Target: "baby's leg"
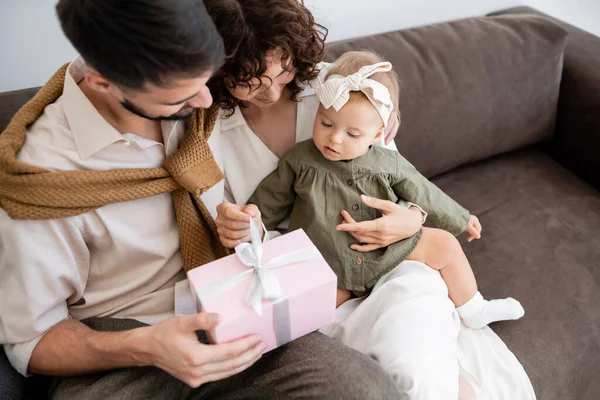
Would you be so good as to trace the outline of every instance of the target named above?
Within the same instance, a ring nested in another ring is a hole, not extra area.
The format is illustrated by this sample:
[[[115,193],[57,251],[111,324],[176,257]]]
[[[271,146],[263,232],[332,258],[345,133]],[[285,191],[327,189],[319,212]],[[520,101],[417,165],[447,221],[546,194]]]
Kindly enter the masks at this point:
[[[340,306],[351,298],[351,294],[348,290],[341,288],[337,287],[336,300],[336,308],[340,307]]]
[[[430,228],[423,228],[422,238],[415,249],[406,259],[420,261],[439,271],[449,290],[449,297],[454,303],[465,325],[477,329],[496,321],[518,319],[524,315],[524,311],[519,302],[511,298],[488,301],[484,300],[478,291],[476,281],[470,265],[458,240],[450,233],[442,230]]]
[[[417,246],[406,259],[419,261],[435,269],[440,271],[443,279],[447,284],[450,298],[457,307],[462,306],[477,293],[477,284],[473,272],[458,240],[450,233],[444,230],[429,228],[423,228],[422,237]]]

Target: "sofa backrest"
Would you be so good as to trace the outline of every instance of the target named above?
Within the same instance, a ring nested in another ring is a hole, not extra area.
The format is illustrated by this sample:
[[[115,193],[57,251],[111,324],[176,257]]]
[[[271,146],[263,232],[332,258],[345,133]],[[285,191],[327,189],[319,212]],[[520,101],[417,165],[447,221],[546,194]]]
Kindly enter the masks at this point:
[[[0,133],[5,129],[16,112],[28,101],[36,94],[39,88],[29,88],[27,89],[5,92],[0,92]]]
[[[496,154],[507,152],[551,138],[554,130],[564,48],[567,34],[560,26],[543,17],[531,15],[512,15],[508,16],[473,18],[332,43],[326,47],[326,60],[333,61],[346,51],[366,49],[377,53],[392,63],[401,80],[400,107],[402,122],[396,141],[399,151],[427,177],[435,176],[466,163],[484,159]]]

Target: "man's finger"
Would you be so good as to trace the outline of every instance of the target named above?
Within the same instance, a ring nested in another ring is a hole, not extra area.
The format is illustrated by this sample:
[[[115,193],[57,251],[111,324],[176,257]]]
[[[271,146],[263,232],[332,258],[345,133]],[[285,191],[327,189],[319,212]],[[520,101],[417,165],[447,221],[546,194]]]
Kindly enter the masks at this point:
[[[189,315],[178,317],[183,325],[184,329],[190,332],[194,332],[198,330],[208,330],[213,328],[217,326],[220,320],[220,315],[213,313],[196,313],[198,314]]]
[[[373,244],[355,244],[351,245],[351,248],[356,251],[361,252],[368,252],[381,248],[382,246],[376,243],[371,243]]]
[[[234,359],[249,351],[261,343],[261,336],[254,334],[228,343],[215,345],[210,345],[210,351],[207,351],[208,362],[213,363]]]
[[[397,204],[392,202],[388,200],[384,200],[364,195],[360,196],[362,202],[369,207],[381,210],[382,212],[387,213],[394,211],[394,208],[398,206]]]
[[[259,343],[253,347],[249,350],[243,353],[236,358],[218,362],[211,363],[207,363],[200,368],[206,373],[215,373],[226,372],[237,368],[248,363],[252,362],[261,357],[264,347],[264,343]]]
[[[203,377],[202,380],[196,387],[202,384],[210,382],[214,382],[222,380],[238,374],[244,371],[254,364],[254,363],[260,359],[260,356],[251,361],[236,368],[235,369],[223,372],[209,374]]]

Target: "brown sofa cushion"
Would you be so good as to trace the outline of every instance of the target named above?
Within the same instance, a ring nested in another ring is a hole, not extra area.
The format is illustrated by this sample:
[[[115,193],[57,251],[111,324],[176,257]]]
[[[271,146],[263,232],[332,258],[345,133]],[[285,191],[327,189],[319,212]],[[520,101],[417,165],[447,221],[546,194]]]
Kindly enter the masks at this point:
[[[327,46],[326,57],[330,62],[349,50],[369,49],[376,52],[393,64],[402,82],[400,109],[403,121],[396,142],[400,151],[423,173],[429,177],[442,173],[462,164],[482,159],[550,138],[554,127],[566,32],[556,24],[541,16],[502,16],[473,18],[334,43]]]
[[[29,88],[27,89],[5,92],[0,92],[0,133],[2,133],[16,112],[28,101],[36,94],[39,88]]]
[[[556,21],[569,32],[569,38],[565,51],[563,72],[558,107],[557,126],[555,135],[551,145],[552,153],[555,158],[568,168],[600,190],[600,158],[597,153],[600,148],[600,83],[600,37],[587,32],[561,21]],[[511,13],[544,15],[538,11],[527,7],[517,7],[496,13],[501,14]]]
[[[527,149],[496,157],[445,174],[433,180],[443,190],[479,217],[483,225],[482,239],[463,246],[474,270],[482,294],[488,298],[514,297],[523,303],[526,315],[521,320],[493,324],[492,328],[501,337],[523,365],[532,382],[539,400],[595,400],[599,398],[600,384],[600,274],[600,194],[543,152],[536,149]]]

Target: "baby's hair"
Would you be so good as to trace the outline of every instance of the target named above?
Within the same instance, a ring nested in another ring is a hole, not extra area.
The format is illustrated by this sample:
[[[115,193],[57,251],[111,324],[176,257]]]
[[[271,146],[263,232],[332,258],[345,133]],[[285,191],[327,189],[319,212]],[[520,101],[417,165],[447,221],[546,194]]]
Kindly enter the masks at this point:
[[[361,67],[387,61],[375,53],[367,50],[361,51],[350,51],[345,53],[337,59],[327,74],[326,78],[331,75],[336,74],[345,77],[357,72]],[[385,86],[389,91],[394,109],[400,118],[399,103],[399,77],[393,69],[391,71],[385,72],[379,72],[372,75],[368,78],[378,82]],[[364,96],[362,92],[352,91],[351,96],[359,95]]]

